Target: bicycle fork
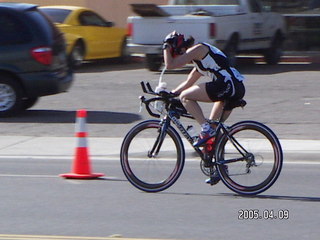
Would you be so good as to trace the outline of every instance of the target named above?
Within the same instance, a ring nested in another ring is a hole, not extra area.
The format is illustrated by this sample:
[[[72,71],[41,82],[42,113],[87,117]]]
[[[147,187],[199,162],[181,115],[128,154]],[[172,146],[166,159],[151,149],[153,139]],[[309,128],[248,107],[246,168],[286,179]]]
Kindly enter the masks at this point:
[[[166,118],[161,121],[160,126],[158,130],[159,135],[158,133],[157,139],[156,139],[152,148],[148,153],[148,157],[150,158],[154,158],[158,156],[160,150],[167,133],[166,128],[167,130],[168,126],[170,120],[167,120]]]

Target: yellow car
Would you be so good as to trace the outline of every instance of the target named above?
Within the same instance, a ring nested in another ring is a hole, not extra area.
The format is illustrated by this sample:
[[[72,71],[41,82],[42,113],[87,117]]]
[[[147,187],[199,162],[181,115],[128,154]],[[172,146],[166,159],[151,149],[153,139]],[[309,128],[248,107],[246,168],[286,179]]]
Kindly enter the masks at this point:
[[[38,8],[51,19],[64,34],[67,45],[67,51],[71,64],[78,67],[84,60],[90,60],[108,58],[120,58],[123,60],[129,56],[126,46],[126,30],[123,28],[114,27],[113,23],[105,20],[95,12],[87,8],[72,6],[46,6]]]

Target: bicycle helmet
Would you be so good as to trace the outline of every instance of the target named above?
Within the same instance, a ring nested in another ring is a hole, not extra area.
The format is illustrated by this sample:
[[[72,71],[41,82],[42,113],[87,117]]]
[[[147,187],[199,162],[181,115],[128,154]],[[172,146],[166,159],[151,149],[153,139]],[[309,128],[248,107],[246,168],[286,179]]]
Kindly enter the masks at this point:
[[[170,44],[172,48],[171,50],[171,54],[174,58],[176,55],[180,55],[183,54],[182,49],[183,48],[187,48],[191,46],[194,42],[194,40],[191,36],[188,40],[185,40],[184,35],[176,32],[173,32],[166,36],[164,43],[166,43]]]

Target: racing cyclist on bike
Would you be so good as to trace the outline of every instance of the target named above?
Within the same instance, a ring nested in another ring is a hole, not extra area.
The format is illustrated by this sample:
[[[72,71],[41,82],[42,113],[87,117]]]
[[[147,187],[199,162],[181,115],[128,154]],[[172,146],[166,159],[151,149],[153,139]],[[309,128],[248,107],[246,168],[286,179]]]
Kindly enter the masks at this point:
[[[243,83],[244,77],[234,68],[229,65],[228,59],[222,51],[212,45],[205,43],[199,43],[194,46],[194,39],[191,37],[185,41],[184,35],[174,31],[165,38],[163,46],[164,60],[166,68],[171,69],[182,67],[189,63],[193,63],[194,67],[189,74],[186,80],[176,87],[172,92],[179,95],[182,103],[186,109],[195,119],[201,126],[201,132],[197,141],[192,144],[197,147],[204,145],[210,138],[215,136],[216,132],[207,121],[198,102],[214,102],[214,104],[209,119],[214,120],[218,119],[222,113],[223,107],[225,107],[225,112],[224,121],[228,118],[232,110],[232,107],[224,106],[224,102],[226,99],[232,106],[232,102],[243,98],[245,93],[245,88]],[[195,85],[196,81],[202,76],[209,77],[209,81]]]

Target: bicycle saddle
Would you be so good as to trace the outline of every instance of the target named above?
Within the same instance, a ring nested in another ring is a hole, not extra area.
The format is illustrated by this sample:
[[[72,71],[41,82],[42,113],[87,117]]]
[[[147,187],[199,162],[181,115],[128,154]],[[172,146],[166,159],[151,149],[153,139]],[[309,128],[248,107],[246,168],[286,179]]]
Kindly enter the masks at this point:
[[[230,101],[230,100],[225,102],[224,109],[225,110],[231,110],[238,107],[242,107],[242,108],[248,103],[243,99],[238,99],[240,100]]]

